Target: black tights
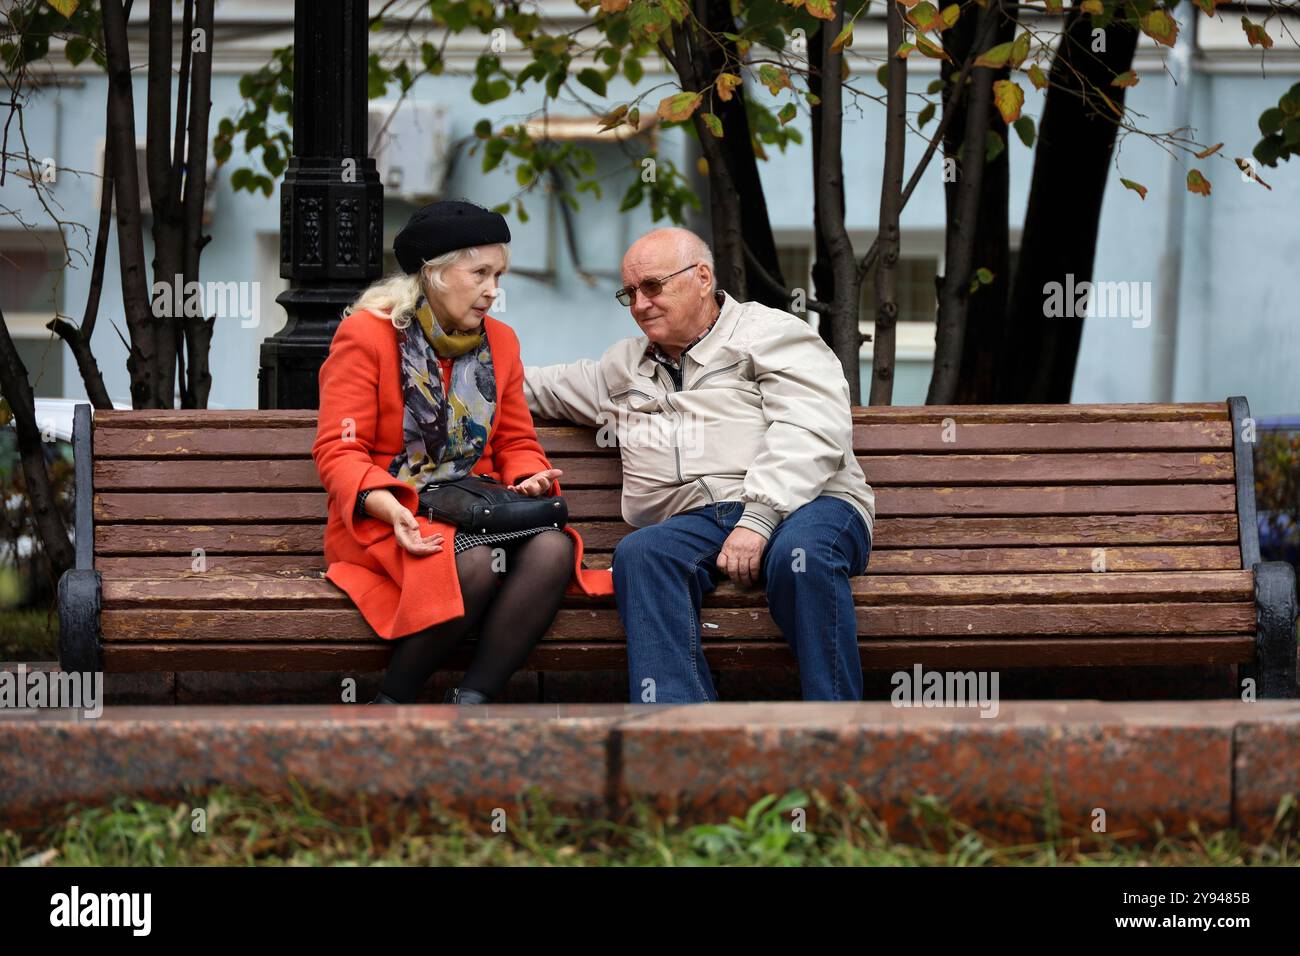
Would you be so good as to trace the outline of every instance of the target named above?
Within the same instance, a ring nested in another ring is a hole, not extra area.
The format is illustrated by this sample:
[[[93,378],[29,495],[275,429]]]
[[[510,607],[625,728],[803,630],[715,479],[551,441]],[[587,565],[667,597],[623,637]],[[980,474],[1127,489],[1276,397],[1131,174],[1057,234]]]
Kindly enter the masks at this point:
[[[479,632],[473,658],[460,686],[481,692],[491,698],[501,693],[511,675],[523,664],[554,618],[573,568],[573,542],[567,535],[557,530],[547,530],[518,541],[495,546],[506,550],[503,570],[493,570],[493,547],[483,545],[470,548],[455,557],[465,615],[397,640],[380,690],[403,704],[415,699],[432,673],[438,669],[457,645],[477,628]]]

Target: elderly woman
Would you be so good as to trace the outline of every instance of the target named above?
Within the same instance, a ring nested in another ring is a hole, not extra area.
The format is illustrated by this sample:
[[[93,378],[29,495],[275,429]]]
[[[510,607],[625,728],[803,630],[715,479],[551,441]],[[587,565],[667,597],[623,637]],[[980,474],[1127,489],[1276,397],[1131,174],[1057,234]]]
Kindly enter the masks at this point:
[[[477,535],[417,514],[419,493],[434,484],[482,474],[530,497],[558,495],[560,470],[552,468],[540,446],[523,396],[518,338],[508,326],[487,314],[508,264],[510,233],[503,217],[468,202],[438,202],[417,211],[393,242],[403,273],[373,284],[347,311],[320,372],[320,416],[312,453],[329,501],[324,547],[329,579],[346,592],[378,635],[395,643],[376,703],[409,703],[462,639],[478,631],[473,657],[460,685],[447,691],[444,703],[483,703],[498,695],[550,625],[565,593],[612,594],[608,573],[582,570],[582,541],[572,529],[537,528]]]

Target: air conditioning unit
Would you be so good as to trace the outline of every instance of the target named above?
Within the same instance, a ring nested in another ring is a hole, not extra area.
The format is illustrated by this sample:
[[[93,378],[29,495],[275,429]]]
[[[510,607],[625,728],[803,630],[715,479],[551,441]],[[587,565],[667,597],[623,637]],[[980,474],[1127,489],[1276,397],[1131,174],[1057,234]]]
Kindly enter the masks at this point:
[[[426,202],[442,195],[448,170],[449,150],[449,126],[447,110],[443,105],[403,100],[371,103],[368,111],[369,145],[387,196],[417,202]]]
[[[140,196],[140,211],[143,216],[148,217],[152,216],[152,209],[147,172],[146,145],[145,141],[136,141],[136,162]],[[215,198],[216,166],[215,161],[209,158],[207,171],[205,197],[202,222],[205,226],[212,223],[215,206]],[[101,139],[98,148],[96,170],[101,180],[104,173],[105,143]],[[97,210],[102,194],[101,181],[97,179],[93,186]],[[169,145],[168,152],[170,162],[171,149]]]

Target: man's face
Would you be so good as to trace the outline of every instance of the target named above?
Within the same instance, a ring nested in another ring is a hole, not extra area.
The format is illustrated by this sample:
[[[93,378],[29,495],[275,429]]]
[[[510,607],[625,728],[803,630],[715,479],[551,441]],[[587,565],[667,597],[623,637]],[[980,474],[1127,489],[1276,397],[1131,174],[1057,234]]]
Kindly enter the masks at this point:
[[[659,294],[651,298],[638,288],[629,309],[642,332],[653,342],[662,346],[682,348],[699,333],[702,318],[708,314],[707,306],[711,276],[706,265],[693,265],[692,261],[683,257],[677,243],[650,238],[634,244],[623,259],[622,276],[624,286],[637,286],[646,279],[662,279],[685,268],[680,274],[665,280]]]

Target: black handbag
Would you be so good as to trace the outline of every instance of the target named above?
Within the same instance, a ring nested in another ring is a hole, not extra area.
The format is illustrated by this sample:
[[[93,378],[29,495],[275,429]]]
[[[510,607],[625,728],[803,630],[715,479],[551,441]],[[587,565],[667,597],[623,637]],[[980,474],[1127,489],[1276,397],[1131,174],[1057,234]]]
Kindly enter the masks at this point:
[[[472,475],[459,480],[432,485],[419,494],[420,510],[429,520],[452,524],[460,528],[478,533],[493,533],[519,531],[542,527],[564,528],[568,518],[567,502],[561,497],[535,497],[509,490],[502,484],[486,476]]]

